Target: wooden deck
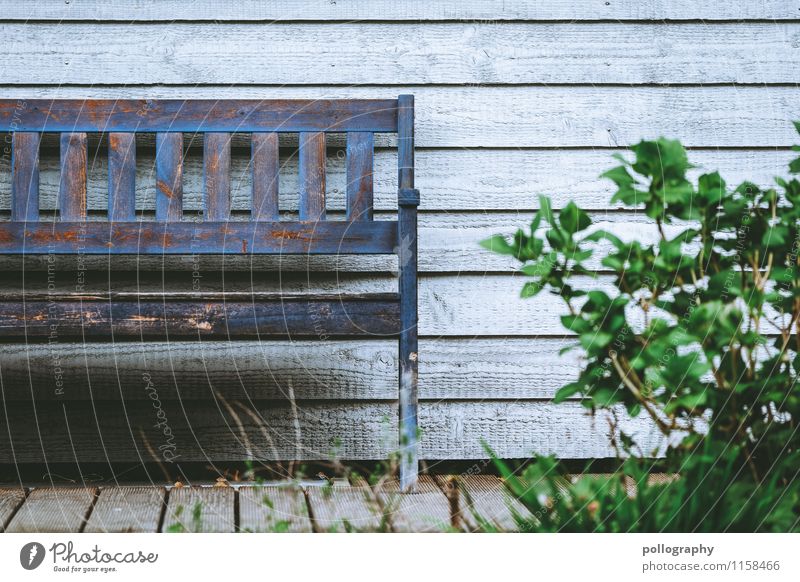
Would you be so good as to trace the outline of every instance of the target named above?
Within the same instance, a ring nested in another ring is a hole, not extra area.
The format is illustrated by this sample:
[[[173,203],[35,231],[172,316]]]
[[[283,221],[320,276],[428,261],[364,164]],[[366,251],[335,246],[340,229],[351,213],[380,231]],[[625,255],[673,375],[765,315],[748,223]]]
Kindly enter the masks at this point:
[[[28,489],[0,489],[0,531],[69,533],[82,532],[422,532],[469,531],[477,529],[476,512],[502,530],[514,531],[515,525],[511,508],[523,509],[508,497],[500,479],[487,475],[459,477],[460,487],[469,495],[454,492],[450,476],[422,476],[418,494],[401,495],[396,481],[376,487],[336,481],[322,485],[315,483],[218,484],[199,486],[39,487]]]

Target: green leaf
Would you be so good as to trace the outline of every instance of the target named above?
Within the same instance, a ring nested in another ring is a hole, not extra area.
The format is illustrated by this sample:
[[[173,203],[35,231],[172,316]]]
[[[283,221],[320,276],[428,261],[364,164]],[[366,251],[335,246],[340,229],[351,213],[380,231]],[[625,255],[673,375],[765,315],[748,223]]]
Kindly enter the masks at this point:
[[[580,209],[574,202],[570,201],[559,213],[559,222],[564,229],[571,234],[584,230],[591,225],[591,220],[587,213]]]
[[[601,177],[609,179],[615,183],[620,189],[631,187],[635,182],[625,166],[618,166],[601,174]]]
[[[480,242],[480,246],[498,254],[505,255],[515,255],[516,251],[514,247],[507,242],[505,237],[501,235],[496,235]]]
[[[539,196],[540,211],[538,211],[542,214],[547,222],[552,225],[555,225],[551,202],[549,197],[543,196]]]
[[[533,297],[539,293],[544,287],[544,283],[539,281],[532,281],[524,284],[520,295],[522,299],[523,298],[528,298]]]
[[[575,382],[566,385],[558,389],[552,401],[557,404],[562,402],[582,391],[583,387],[582,383]]]

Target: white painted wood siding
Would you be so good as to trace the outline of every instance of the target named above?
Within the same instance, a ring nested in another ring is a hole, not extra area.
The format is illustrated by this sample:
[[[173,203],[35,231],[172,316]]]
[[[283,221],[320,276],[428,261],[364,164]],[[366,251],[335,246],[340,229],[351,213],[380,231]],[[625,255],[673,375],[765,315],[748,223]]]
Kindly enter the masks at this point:
[[[403,92],[417,95],[417,184],[420,189],[420,412],[423,459],[483,459],[482,437],[503,457],[526,457],[535,452],[580,458],[611,456],[604,417],[589,418],[577,402],[554,406],[549,401],[556,389],[576,376],[576,357],[557,354],[570,339],[559,323],[560,303],[551,296],[521,301],[513,263],[479,249],[478,240],[526,225],[541,193],[552,197],[557,208],[573,198],[591,211],[597,223],[624,236],[650,236],[651,226],[641,214],[609,206],[612,185],[597,176],[613,164],[610,155],[641,139],[664,135],[681,139],[703,170],[720,169],[731,184],[747,178],[766,185],[785,168],[798,139],[790,121],[800,117],[800,3],[796,0],[723,1],[597,0],[501,1],[497,0],[227,1],[135,0],[112,4],[95,0],[43,0],[33,3],[0,0],[4,57],[0,73],[0,93],[6,98],[76,97],[223,98],[326,97],[393,97]],[[29,399],[35,393],[39,423],[50,428],[48,462],[70,461],[77,450],[104,461],[100,439],[123,461],[148,460],[148,409],[141,375],[148,372],[174,425],[186,459],[220,461],[236,457],[322,459],[333,453],[351,459],[378,459],[390,449],[396,432],[396,347],[392,341],[336,341],[313,345],[287,342],[118,343],[41,346],[6,345],[0,352],[0,377],[16,440],[0,425],[0,463],[42,456]],[[350,276],[285,277],[280,288],[386,290],[392,286],[395,264],[363,257],[283,261],[283,268],[355,271]],[[391,137],[376,141],[376,206],[378,217],[391,217],[396,204],[396,156]],[[54,208],[60,178],[52,140],[45,140],[40,191],[44,208]],[[137,197],[141,210],[153,209],[153,153],[144,139],[138,158]],[[346,180],[335,136],[330,146],[328,193],[331,210],[342,210]],[[245,149],[233,152],[233,210],[246,210],[251,185]],[[106,159],[102,146],[91,160],[88,210],[105,209]],[[201,207],[200,151],[192,150],[186,166],[185,201],[188,210]],[[281,208],[297,210],[296,164],[286,148],[281,177]],[[273,257],[224,260],[228,272],[272,272],[278,265]],[[43,259],[0,258],[0,268],[34,277],[48,268]],[[221,258],[204,257],[198,262],[168,258],[169,270],[213,272],[224,266]],[[115,260],[115,270],[155,271],[163,265],[161,257]],[[242,401],[264,421],[268,432],[254,428],[251,416],[236,417],[224,403]],[[0,157],[0,209],[10,204],[9,158]],[[65,398],[53,393],[54,360],[69,388]],[[649,448],[657,446],[643,419],[630,423]],[[107,258],[89,258],[90,269],[107,269]],[[75,260],[61,258],[60,268],[75,269]],[[366,277],[363,271],[378,267],[384,273]]]

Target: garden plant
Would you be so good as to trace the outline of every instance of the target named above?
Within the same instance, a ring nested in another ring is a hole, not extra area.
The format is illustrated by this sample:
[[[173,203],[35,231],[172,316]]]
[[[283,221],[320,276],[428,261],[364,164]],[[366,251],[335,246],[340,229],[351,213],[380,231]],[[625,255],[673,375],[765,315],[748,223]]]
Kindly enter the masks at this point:
[[[555,213],[549,199],[543,197],[528,231],[518,230],[511,240],[498,235],[480,243],[486,248],[521,261],[520,273],[529,279],[522,288],[522,298],[534,298],[544,291],[559,296],[564,304],[563,327],[575,339],[564,350],[580,350],[579,377],[556,392],[555,402],[578,398],[591,411],[604,411],[612,417],[645,415],[662,436],[659,450],[646,450],[616,424],[611,430],[621,461],[618,473],[600,478],[564,478],[556,459],[539,457],[519,473],[497,460],[510,489],[532,513],[518,518],[524,528],[535,531],[795,531],[800,528],[800,436],[797,431],[800,414],[800,224],[800,181],[794,177],[776,178],[774,186],[764,187],[748,181],[731,188],[717,171],[693,179],[686,149],[677,141],[662,138],[633,145],[629,156],[615,155],[620,164],[601,175],[617,186],[611,204],[645,214],[652,222],[653,238],[633,241],[595,227],[589,214],[571,202]],[[653,467],[676,477],[657,484],[647,478]],[[800,158],[789,165],[789,174],[800,174]]]

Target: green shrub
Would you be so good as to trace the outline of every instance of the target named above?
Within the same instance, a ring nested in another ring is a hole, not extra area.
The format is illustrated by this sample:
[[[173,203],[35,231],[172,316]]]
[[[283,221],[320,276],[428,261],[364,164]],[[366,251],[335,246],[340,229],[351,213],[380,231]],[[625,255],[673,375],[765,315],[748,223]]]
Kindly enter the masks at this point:
[[[694,182],[686,176],[692,166],[681,143],[664,138],[632,146],[633,160],[615,155],[620,164],[602,175],[617,186],[611,203],[642,211],[653,221],[653,241],[624,241],[615,234],[593,228],[591,217],[572,202],[556,213],[544,197],[528,231],[519,230],[511,241],[498,235],[480,243],[486,248],[519,259],[522,274],[531,279],[522,287],[522,297],[533,297],[544,291],[560,296],[565,304],[564,327],[577,338],[568,348],[582,351],[579,379],[557,390],[557,403],[576,396],[591,410],[625,408],[631,416],[646,414],[667,440],[666,467],[682,476],[675,484],[655,487],[652,494],[645,484],[632,502],[612,482],[599,489],[598,530],[637,529],[630,520],[636,519],[644,530],[729,529],[791,527],[785,512],[787,502],[797,520],[800,396],[797,386],[800,357],[800,180],[776,178],[776,187],[764,189],[749,181],[730,189],[718,172],[703,174]],[[708,508],[718,496],[737,510],[735,516],[721,509],[709,523],[698,519],[699,512],[683,518],[675,508],[695,504]],[[637,451],[630,435],[617,434],[624,455],[652,456],[656,451]],[[577,529],[586,530],[594,521],[587,511],[570,506]],[[540,458],[528,480],[554,468]],[[596,483],[574,492],[581,500]],[[746,499],[758,495],[770,497],[766,504]],[[598,279],[598,268],[611,274],[608,281]],[[791,163],[790,173],[800,172],[800,159]],[[640,461],[630,460],[624,470],[632,472]],[[565,528],[566,515],[558,515],[554,522]],[[732,482],[723,492],[718,486]]]

